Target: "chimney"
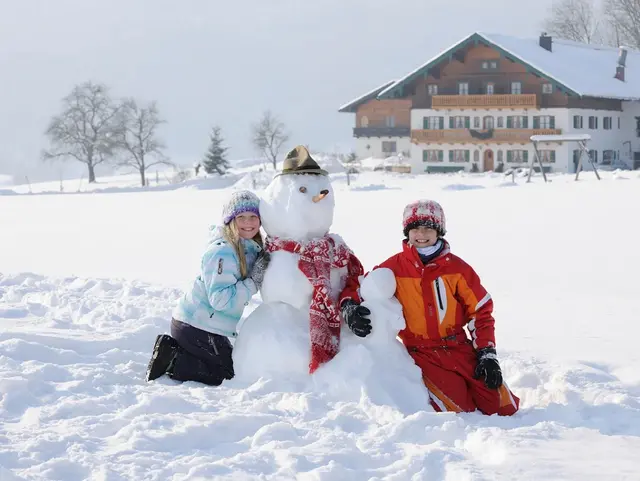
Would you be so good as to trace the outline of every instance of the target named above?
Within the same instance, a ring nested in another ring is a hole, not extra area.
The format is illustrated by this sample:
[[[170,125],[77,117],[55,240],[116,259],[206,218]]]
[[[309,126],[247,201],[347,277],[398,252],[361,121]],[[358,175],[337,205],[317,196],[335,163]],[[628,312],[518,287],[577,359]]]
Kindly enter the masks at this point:
[[[544,32],[540,35],[539,40],[539,46],[550,52],[552,52],[552,37],[546,34],[546,32]]]
[[[614,77],[619,80],[625,82],[625,72],[627,53],[627,47],[621,46],[620,45],[618,58],[617,62],[616,73]]]

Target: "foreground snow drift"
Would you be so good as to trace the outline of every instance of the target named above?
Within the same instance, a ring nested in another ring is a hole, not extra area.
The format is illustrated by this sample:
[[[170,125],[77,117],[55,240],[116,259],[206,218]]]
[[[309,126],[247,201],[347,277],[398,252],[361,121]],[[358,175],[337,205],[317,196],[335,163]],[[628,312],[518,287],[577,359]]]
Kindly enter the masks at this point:
[[[523,412],[513,418],[484,417],[476,414],[456,415],[425,411],[407,416],[388,406],[374,404],[367,396],[345,401],[289,383],[261,380],[248,386],[232,381],[217,389],[191,383],[180,385],[166,378],[146,385],[143,378],[154,335],[164,330],[178,291],[135,282],[71,278],[45,278],[30,274],[0,275],[0,316],[3,328],[0,340],[0,465],[24,479],[105,480],[132,479],[323,479],[508,479],[508,472],[520,479],[566,478],[597,479],[633,479],[637,472],[636,455],[640,447],[640,390],[628,388],[603,369],[593,365],[560,366],[504,353],[505,372],[523,401]],[[567,462],[566,456],[581,456],[573,463]]]

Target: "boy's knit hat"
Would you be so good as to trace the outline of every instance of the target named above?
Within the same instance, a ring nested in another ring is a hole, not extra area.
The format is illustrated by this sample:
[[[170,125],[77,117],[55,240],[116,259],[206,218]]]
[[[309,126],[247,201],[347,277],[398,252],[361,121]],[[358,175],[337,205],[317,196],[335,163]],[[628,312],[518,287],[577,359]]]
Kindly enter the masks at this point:
[[[230,198],[224,206],[222,215],[224,224],[227,225],[239,214],[247,212],[251,212],[259,216],[259,206],[260,200],[254,193],[246,190],[233,192]]]
[[[446,233],[446,222],[443,208],[440,204],[432,200],[418,200],[407,205],[404,210],[403,215],[403,232],[406,238],[410,230],[420,226],[424,226],[436,230],[439,237],[443,237]]]

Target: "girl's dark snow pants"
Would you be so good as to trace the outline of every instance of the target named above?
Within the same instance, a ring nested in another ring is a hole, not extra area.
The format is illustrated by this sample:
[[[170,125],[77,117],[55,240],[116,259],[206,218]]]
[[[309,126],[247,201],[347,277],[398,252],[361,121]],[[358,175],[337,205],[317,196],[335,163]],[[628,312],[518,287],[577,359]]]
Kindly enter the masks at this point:
[[[224,379],[230,379],[234,377],[231,343],[227,337],[211,333],[174,319],[171,320],[171,335],[181,347],[169,372],[171,378],[180,381],[195,381],[211,385],[220,385]]]

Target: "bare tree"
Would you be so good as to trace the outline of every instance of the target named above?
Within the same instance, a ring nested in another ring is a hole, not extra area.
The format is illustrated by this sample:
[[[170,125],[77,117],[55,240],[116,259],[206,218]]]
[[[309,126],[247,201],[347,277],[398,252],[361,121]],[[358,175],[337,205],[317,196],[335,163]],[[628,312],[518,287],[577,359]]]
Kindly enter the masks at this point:
[[[640,48],[640,0],[605,0],[605,11],[608,18],[617,33],[617,37],[618,45],[624,43],[636,49]]]
[[[558,37],[578,42],[589,43],[601,43],[603,39],[602,33],[603,27],[602,17],[599,13],[597,8],[593,0],[555,0],[552,5],[548,18],[544,21],[544,26],[548,33]]]
[[[164,155],[165,144],[158,138],[157,130],[165,121],[161,119],[155,101],[141,108],[134,99],[125,99],[122,103],[117,142],[122,152],[122,158],[118,161],[119,165],[133,167],[139,172],[142,186],[146,186],[146,171],[150,168],[157,165],[173,165]]]
[[[260,121],[252,127],[252,142],[256,149],[272,162],[274,169],[276,169],[278,155],[282,147],[289,139],[289,135],[286,131],[285,125],[280,121],[267,109]]]
[[[95,181],[95,167],[100,164],[111,159],[117,148],[116,135],[120,107],[112,101],[105,85],[86,82],[80,85],[75,86],[70,94],[63,98],[63,111],[52,118],[45,133],[49,138],[51,144],[49,149],[42,152],[43,159],[74,159],[87,165],[90,184]]]

